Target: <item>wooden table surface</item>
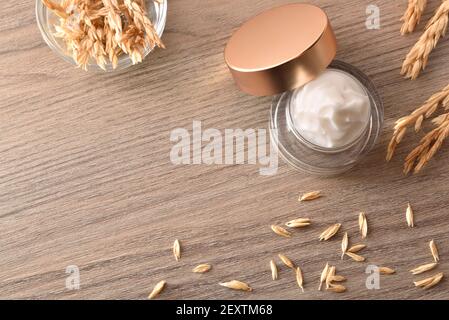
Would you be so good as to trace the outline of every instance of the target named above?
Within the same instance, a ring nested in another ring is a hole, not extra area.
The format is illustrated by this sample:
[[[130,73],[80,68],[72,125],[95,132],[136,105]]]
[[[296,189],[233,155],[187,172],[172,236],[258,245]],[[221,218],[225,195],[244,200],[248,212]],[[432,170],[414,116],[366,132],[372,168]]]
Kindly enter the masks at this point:
[[[428,291],[414,288],[413,281],[424,277],[413,277],[407,270],[432,260],[428,248],[428,240],[435,239],[440,249],[441,262],[437,269],[449,275],[449,152],[445,146],[422,174],[405,178],[401,172],[403,159],[419,138],[409,135],[390,164],[383,160],[394,120],[414,109],[433,93],[447,85],[449,78],[449,41],[442,42],[432,55],[428,68],[417,81],[403,80],[399,74],[402,59],[423,30],[407,37],[399,36],[400,20],[407,1],[335,0],[310,1],[323,7],[331,17],[339,43],[338,58],[359,67],[374,80],[385,103],[385,128],[378,144],[369,156],[351,172],[336,178],[317,178],[296,172],[281,161],[277,175],[261,176],[257,165],[173,165],[170,160],[170,132],[177,127],[191,129],[193,120],[202,121],[203,128],[267,128],[270,99],[250,96],[237,90],[223,61],[223,48],[232,31],[254,14],[287,1],[249,0],[240,2],[216,0],[169,1],[167,27],[163,37],[168,49],[155,51],[142,64],[120,73],[108,74],[87,73],[74,68],[56,56],[43,41],[35,21],[34,0],[1,1],[0,17],[0,298],[61,299],[145,299],[157,281],[165,279],[168,284],[160,299],[449,299],[449,280]],[[328,224],[340,222],[354,244],[360,242],[356,216],[362,210],[367,212],[370,230],[365,264],[339,259],[341,233],[329,242],[319,243],[317,237]],[[279,281],[271,281],[268,261],[281,252],[292,258],[304,271],[306,293],[302,294],[296,286],[292,271],[281,268]],[[317,291],[319,275],[326,261],[335,264],[340,274],[347,277],[347,292],[341,295]],[[314,224],[286,239],[273,234],[268,226],[302,216],[310,217]],[[394,267],[398,274],[381,278],[380,290],[367,290],[365,268],[370,264]],[[370,4],[379,5],[381,17],[381,30],[365,29],[366,7]],[[251,293],[235,292],[217,285],[232,278],[248,282],[255,290]],[[68,290],[65,285],[68,265],[79,266],[81,286],[79,290]],[[324,197],[314,202],[299,204],[298,193],[322,189]],[[417,228],[407,229],[404,213],[408,200],[414,206]],[[181,239],[183,258],[177,263],[170,252],[175,238]],[[206,262],[214,265],[210,273],[201,275],[190,272],[195,265]],[[429,2],[424,19],[428,19],[440,1]]]

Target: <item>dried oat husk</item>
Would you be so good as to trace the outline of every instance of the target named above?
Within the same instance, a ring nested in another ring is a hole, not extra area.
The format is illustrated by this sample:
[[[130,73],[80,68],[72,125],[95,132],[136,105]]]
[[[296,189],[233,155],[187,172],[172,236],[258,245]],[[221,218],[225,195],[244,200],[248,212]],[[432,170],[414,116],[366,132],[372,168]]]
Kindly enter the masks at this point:
[[[352,253],[356,253],[364,249],[365,247],[366,249],[366,245],[362,244],[358,244],[356,245],[355,245],[349,248],[347,251]]]
[[[414,282],[414,284],[416,287],[420,287],[424,289],[429,289],[440,283],[444,276],[445,275],[441,272],[431,277],[418,281]]]
[[[379,267],[379,273],[383,275],[390,275],[395,274],[396,271],[394,269],[387,267]]]
[[[435,261],[434,263],[430,263],[423,265],[417,267],[409,271],[414,275],[418,275],[423,273],[434,269],[438,264]]]
[[[296,269],[296,267],[294,263],[286,256],[283,254],[278,254],[278,256],[283,263],[288,267],[292,269]]]
[[[329,270],[329,263],[326,263],[326,264],[323,270],[322,271],[320,278],[320,284],[318,288],[318,290],[321,290],[323,283],[325,283],[325,281],[326,281]]]
[[[272,278],[273,280],[277,280],[278,278],[278,269],[276,264],[274,260],[270,260],[270,266]]]
[[[252,291],[252,288],[247,284],[243,282],[236,280],[232,280],[232,281],[220,283],[218,284],[224,287],[226,287],[230,289],[243,291],[250,292]]]
[[[304,292],[304,288],[303,283],[304,282],[302,270],[301,271],[300,267],[297,267],[296,270],[295,275],[296,273],[296,280],[299,287],[302,291],[303,292]]]
[[[362,239],[366,239],[368,232],[368,225],[366,215],[364,212],[360,212],[359,215],[358,221],[359,225],[359,229]]]
[[[439,253],[438,249],[434,240],[431,240],[429,244],[430,250],[433,258],[436,263],[439,262],[440,258],[439,257]]]
[[[410,127],[414,128],[416,132],[420,131],[425,119],[429,119],[440,108],[447,112],[433,119],[432,122],[435,128],[426,134],[421,140],[419,144],[406,158],[404,166],[404,174],[409,174],[410,172],[419,173],[441,147],[442,144],[449,134],[449,101],[449,85],[440,91],[432,95],[425,103],[410,114],[397,120],[394,129],[393,136],[388,146],[386,158],[389,162],[392,158],[398,145],[401,143],[406,132]]]
[[[304,194],[299,197],[299,201],[301,202],[306,201],[311,201],[317,199],[321,197],[321,191],[313,191]]]
[[[346,231],[343,237],[341,247],[342,251],[341,258],[343,261],[344,256],[348,249],[349,241],[348,234]]]
[[[344,285],[335,284],[331,284],[325,289],[328,291],[336,293],[342,293],[346,291],[346,287],[342,286]]]
[[[301,228],[306,227],[311,225],[311,220],[308,218],[299,218],[287,222],[285,225],[290,228]]]
[[[338,223],[329,227],[324,231],[320,234],[319,239],[321,241],[326,241],[332,238],[339,230],[341,226],[342,225]]]
[[[277,225],[272,225],[271,228],[273,232],[280,236],[284,237],[289,238],[291,237],[291,233],[284,228]]]
[[[106,66],[109,60],[113,69],[117,68],[119,56],[123,54],[128,54],[134,64],[141,62],[146,51],[155,47],[165,48],[147,14],[144,1],[140,0],[65,0],[58,3],[51,0],[43,0],[43,4],[53,12],[60,17],[59,24],[54,26],[56,31],[54,36],[63,40],[69,53],[80,68],[87,70],[89,63],[93,60],[101,69],[106,70]]]
[[[162,292],[166,285],[166,281],[162,280],[163,281],[158,282],[154,288],[153,289],[151,293],[149,294],[148,299],[153,299],[160,295],[161,291]]]
[[[177,238],[174,242],[173,247],[173,254],[175,258],[176,261],[179,261],[181,257],[181,247],[180,243],[178,239]]]
[[[211,270],[212,266],[209,264],[201,264],[192,269],[193,274],[194,273],[205,273]]]
[[[427,3],[427,0],[409,0],[407,9],[402,18],[403,24],[401,28],[401,35],[404,35],[408,33],[412,33],[417,25],[419,24]]]
[[[344,253],[355,261],[358,262],[364,262],[365,260],[365,258],[364,257],[354,253],[350,252],[348,252]]]
[[[415,227],[414,226],[414,213],[412,208],[410,204],[411,203],[408,203],[406,211],[406,217],[407,225],[411,228]]]
[[[437,45],[440,39],[445,36],[447,30],[449,18],[449,0],[444,0],[427,25],[425,31],[407,55],[403,63],[401,73],[406,78],[415,79],[419,77],[420,72],[426,68],[430,54]]]
[[[326,285],[326,288],[329,288],[332,283],[333,280],[332,280],[336,273],[336,267],[334,266],[330,266],[327,273],[325,281]]]

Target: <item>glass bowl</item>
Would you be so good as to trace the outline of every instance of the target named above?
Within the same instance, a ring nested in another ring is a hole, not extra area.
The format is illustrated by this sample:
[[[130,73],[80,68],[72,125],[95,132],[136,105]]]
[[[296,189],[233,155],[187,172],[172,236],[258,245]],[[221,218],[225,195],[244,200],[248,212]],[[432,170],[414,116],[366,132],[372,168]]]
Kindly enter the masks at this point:
[[[38,26],[44,40],[51,49],[59,56],[66,61],[76,66],[76,64],[69,52],[67,50],[62,40],[53,36],[56,31],[54,27],[59,18],[43,4],[41,0],[36,0],[36,17]],[[166,0],[161,3],[150,0],[145,0],[145,4],[149,11],[149,16],[155,27],[155,29],[159,37],[162,37],[166,22],[167,12],[167,0]],[[127,54],[122,54],[119,56],[117,68],[113,69],[112,65],[109,61],[105,66],[107,72],[125,69],[133,65],[131,58]],[[90,61],[88,65],[88,70],[101,71],[105,71],[98,66],[94,61]],[[153,50],[150,48],[144,50],[143,59]]]

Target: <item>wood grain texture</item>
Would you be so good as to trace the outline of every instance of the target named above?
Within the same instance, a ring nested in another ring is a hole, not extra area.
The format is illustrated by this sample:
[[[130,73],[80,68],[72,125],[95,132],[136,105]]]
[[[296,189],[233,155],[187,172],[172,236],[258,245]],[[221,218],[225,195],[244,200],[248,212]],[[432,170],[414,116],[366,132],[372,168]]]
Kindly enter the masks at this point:
[[[413,287],[410,268],[432,261],[427,242],[434,238],[440,249],[441,262],[437,270],[449,273],[449,167],[449,149],[444,147],[421,175],[405,178],[401,173],[403,159],[419,137],[408,136],[390,165],[383,160],[393,121],[414,109],[433,93],[447,85],[449,78],[449,42],[444,39],[432,55],[428,68],[417,81],[403,80],[399,74],[402,59],[419,36],[423,25],[409,37],[399,37],[400,19],[407,1],[335,0],[310,1],[325,8],[332,20],[339,42],[338,58],[358,67],[373,79],[385,103],[385,130],[375,150],[354,170],[338,178],[322,179],[297,173],[281,162],[277,176],[260,177],[257,165],[174,166],[170,161],[170,131],[178,127],[191,128],[193,120],[201,120],[207,128],[267,128],[270,99],[249,96],[237,91],[223,61],[223,48],[232,31],[247,19],[263,10],[288,1],[248,0],[239,2],[218,0],[169,1],[167,28],[163,38],[168,49],[155,52],[140,65],[116,74],[85,73],[60,60],[41,39],[34,17],[34,1],[0,2],[0,298],[57,299],[144,299],[159,280],[165,279],[168,283],[161,299],[385,299],[449,299],[449,280],[426,292]],[[367,212],[370,230],[365,251],[366,264],[339,259],[341,235],[347,231],[353,244],[359,242],[357,216],[360,209]],[[346,293],[340,295],[316,291],[320,272],[327,261],[336,265],[340,274],[348,278]],[[281,267],[278,281],[271,281],[269,261],[282,251],[303,268],[306,293],[302,294],[296,285],[293,271]],[[269,226],[303,216],[311,217],[313,226],[293,233],[291,240],[273,235]],[[365,268],[372,263],[396,268],[397,275],[381,277],[381,290],[367,290]],[[381,30],[365,29],[365,11],[368,4],[377,4],[381,10]],[[65,270],[68,265],[78,265],[81,273],[81,289],[72,291],[65,289]],[[218,282],[233,280],[247,281],[255,290],[251,293],[237,292],[218,286]],[[338,236],[326,243],[319,243],[317,237],[326,226],[338,222],[344,224]],[[298,193],[323,189],[324,197],[314,202],[298,204]],[[404,220],[407,201],[415,207],[416,229],[408,229]],[[176,237],[182,241],[183,253],[180,263],[174,260],[170,249]],[[210,263],[214,268],[207,274],[192,274],[191,269],[199,263]],[[431,16],[439,1],[430,1],[424,20]]]

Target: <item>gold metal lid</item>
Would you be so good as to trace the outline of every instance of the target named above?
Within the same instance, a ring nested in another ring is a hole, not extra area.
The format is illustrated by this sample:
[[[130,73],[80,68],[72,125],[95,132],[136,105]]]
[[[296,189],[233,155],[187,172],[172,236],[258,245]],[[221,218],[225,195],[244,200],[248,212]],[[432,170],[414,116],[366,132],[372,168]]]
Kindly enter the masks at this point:
[[[235,81],[242,91],[258,96],[268,96],[291,90],[301,86],[312,80],[325,70],[335,57],[337,49],[336,39],[326,13],[318,7],[308,4],[299,3],[280,6],[261,13],[243,24],[230,38],[225,49],[225,59]]]

